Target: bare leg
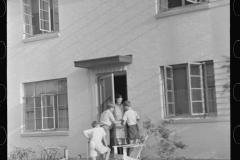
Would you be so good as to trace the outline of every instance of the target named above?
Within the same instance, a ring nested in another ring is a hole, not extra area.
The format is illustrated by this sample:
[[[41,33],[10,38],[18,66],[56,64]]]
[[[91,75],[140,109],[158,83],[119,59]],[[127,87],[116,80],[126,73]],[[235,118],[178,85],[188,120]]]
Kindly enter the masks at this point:
[[[109,158],[111,149],[109,147],[108,150],[106,153],[105,160],[108,160]]]
[[[134,143],[135,140],[129,140],[130,145],[131,144],[135,144]],[[130,155],[133,149],[133,148],[130,147],[129,150],[129,155]]]

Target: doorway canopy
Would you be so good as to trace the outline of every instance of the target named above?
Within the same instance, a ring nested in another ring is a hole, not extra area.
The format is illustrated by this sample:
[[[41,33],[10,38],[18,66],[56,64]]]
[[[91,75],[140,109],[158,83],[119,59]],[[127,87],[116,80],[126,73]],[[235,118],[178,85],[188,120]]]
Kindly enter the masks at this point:
[[[106,65],[112,65],[127,64],[131,64],[132,62],[132,55],[126,55],[124,56],[120,55],[116,55],[118,56],[113,56],[97,58],[84,60],[76,61],[74,61],[75,67],[84,68],[93,68]]]

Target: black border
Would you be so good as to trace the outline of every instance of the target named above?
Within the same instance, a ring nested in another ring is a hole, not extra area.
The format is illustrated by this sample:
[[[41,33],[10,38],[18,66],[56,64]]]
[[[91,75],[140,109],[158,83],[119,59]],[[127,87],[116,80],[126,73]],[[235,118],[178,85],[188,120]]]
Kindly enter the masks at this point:
[[[7,27],[7,3],[6,5],[7,0],[0,0],[0,44],[1,42],[0,49],[0,74],[1,72],[0,81],[0,86],[1,84],[0,91],[0,119],[1,117],[0,124],[0,151],[1,159],[7,159],[7,113],[7,91],[7,52]]]
[[[237,138],[236,136],[236,128],[238,131],[237,130],[238,134],[240,130],[240,121],[239,117],[240,111],[240,101],[235,100],[233,94],[240,94],[240,91],[234,90],[233,89],[235,85],[235,84],[240,83],[239,68],[240,70],[240,58],[236,58],[233,52],[234,43],[238,40],[240,40],[240,30],[239,32],[240,26],[240,13],[238,16],[238,12],[240,12],[240,5],[239,0],[231,0],[230,3],[230,103],[231,115],[230,113],[231,119],[231,147],[231,159],[238,159],[240,158],[239,151],[240,146],[240,142],[236,141],[236,139],[239,140],[239,134]]]

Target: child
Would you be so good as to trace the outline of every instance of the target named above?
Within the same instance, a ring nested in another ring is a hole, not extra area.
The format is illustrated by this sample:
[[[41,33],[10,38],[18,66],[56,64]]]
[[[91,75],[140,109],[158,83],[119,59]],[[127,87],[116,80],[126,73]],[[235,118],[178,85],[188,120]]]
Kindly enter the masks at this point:
[[[123,104],[125,108],[126,111],[123,116],[123,120],[122,124],[125,125],[127,122],[128,132],[128,137],[130,144],[136,144],[139,138],[139,129],[137,123],[140,119],[140,118],[136,111],[135,111],[131,108],[131,104],[130,101],[125,101]]]
[[[92,124],[93,129],[85,130],[83,131],[83,135],[90,140],[89,145],[89,156],[92,157],[92,160],[96,160],[97,152],[101,154],[106,154],[105,160],[108,160],[109,158],[110,153],[111,149],[107,147],[107,142],[105,137],[106,135],[106,133],[102,127],[100,127],[100,123],[99,125],[96,121],[93,121]],[[102,141],[104,142],[105,146],[103,145]]]

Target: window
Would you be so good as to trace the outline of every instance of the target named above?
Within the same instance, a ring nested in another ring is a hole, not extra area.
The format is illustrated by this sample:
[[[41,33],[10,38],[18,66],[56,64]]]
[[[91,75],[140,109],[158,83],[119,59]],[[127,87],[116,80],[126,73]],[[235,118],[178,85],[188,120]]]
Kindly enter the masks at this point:
[[[67,79],[61,79],[59,80],[53,80],[37,82],[29,83],[24,83],[24,106],[25,130],[40,130],[61,129],[69,129],[68,117],[68,113],[67,90]]]
[[[165,11],[173,8],[180,7],[188,6],[193,5],[199,4],[203,2],[205,2],[208,0],[158,0],[159,7],[159,11]]]
[[[161,68],[161,72],[163,79],[164,96],[165,114],[167,116],[192,115],[216,114],[215,82],[214,77],[213,61],[207,61],[205,62],[200,62],[184,64],[179,65],[163,66]]]
[[[30,37],[36,35],[47,33],[58,32],[59,30],[59,21],[58,4],[58,0],[22,0],[23,9],[23,13],[24,31],[25,37]]]

